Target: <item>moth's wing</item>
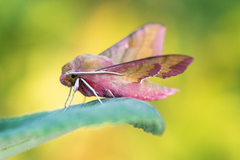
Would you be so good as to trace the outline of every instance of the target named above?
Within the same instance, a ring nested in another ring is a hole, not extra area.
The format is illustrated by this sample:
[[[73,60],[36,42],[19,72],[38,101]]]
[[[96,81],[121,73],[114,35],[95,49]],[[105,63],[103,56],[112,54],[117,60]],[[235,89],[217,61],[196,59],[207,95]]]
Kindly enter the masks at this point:
[[[170,55],[158,56],[150,57],[142,59],[124,63],[104,68],[98,70],[98,71],[105,70],[103,71],[114,72],[122,74],[124,75],[120,77],[128,81],[139,82],[143,79],[150,77],[157,76],[164,79],[167,78],[178,75],[184,72],[194,59],[192,57],[184,55],[178,55],[172,54]]]
[[[158,63],[162,66],[161,71],[156,75],[159,77],[164,79],[170,77],[178,75],[184,72],[192,61],[194,60],[193,58],[185,55],[175,55],[174,54],[170,55],[158,56],[146,58],[146,62],[157,63]]]
[[[148,57],[161,55],[163,51],[164,41],[164,37],[166,29],[162,24],[155,23],[151,23],[143,26],[125,38],[100,54],[108,57],[114,60],[114,64],[118,64],[131,61]]]
[[[137,82],[142,82],[140,81],[146,78],[151,77],[158,75],[161,69],[161,65],[159,63],[148,61],[145,60],[147,59],[140,59],[142,60],[138,60],[124,63],[108,67],[97,70],[98,71],[102,71],[113,72],[122,74],[119,78],[126,81]]]

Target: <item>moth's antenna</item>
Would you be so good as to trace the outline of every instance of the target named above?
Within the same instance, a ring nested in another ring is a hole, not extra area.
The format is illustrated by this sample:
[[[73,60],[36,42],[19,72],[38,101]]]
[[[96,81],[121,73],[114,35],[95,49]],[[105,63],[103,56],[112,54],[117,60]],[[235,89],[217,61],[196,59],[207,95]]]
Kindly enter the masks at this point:
[[[74,85],[73,92],[71,99],[68,105],[65,109],[64,111],[66,111],[69,107],[73,99],[75,92],[78,90],[79,86],[79,79],[78,77]]]
[[[66,75],[74,74],[75,75],[82,75],[95,74],[93,75],[100,74],[110,74],[122,76],[125,75],[117,72],[113,72],[101,70],[100,71],[96,70],[98,71],[94,71],[90,72],[92,71],[88,72],[80,72],[70,71],[66,72]]]
[[[64,105],[64,108],[66,108],[66,104],[70,96],[72,89],[72,87],[70,87],[70,90],[67,98]]]
[[[97,98],[101,104],[103,104],[99,97],[98,96],[95,91],[85,80],[81,78],[81,79],[87,86],[94,94]]]

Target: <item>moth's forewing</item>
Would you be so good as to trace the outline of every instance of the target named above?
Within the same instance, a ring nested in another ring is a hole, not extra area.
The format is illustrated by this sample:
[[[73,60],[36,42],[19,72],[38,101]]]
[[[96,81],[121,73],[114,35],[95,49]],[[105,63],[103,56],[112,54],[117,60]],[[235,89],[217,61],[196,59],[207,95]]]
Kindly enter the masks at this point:
[[[131,82],[139,82],[143,79],[147,78],[148,77],[152,77],[156,75],[160,72],[161,68],[161,65],[158,63],[154,62],[146,61],[146,59],[140,59],[142,60],[138,60],[124,63],[112,66],[105,68],[99,70],[102,70],[112,72],[114,72],[122,74],[122,76],[119,76],[119,80],[120,79]]]
[[[98,70],[103,70],[107,71],[120,73],[124,75],[118,78],[121,78],[130,81],[135,82],[139,82],[143,79],[150,77],[157,76],[164,79],[170,77],[175,76],[182,73],[186,70],[188,66],[193,60],[193,58],[188,56],[182,55],[163,55],[165,56],[160,56],[150,57],[142,59],[124,63],[100,69]]]
[[[161,70],[157,76],[164,79],[167,78],[178,75],[184,72],[194,59],[191,57],[184,55],[165,55],[163,56],[151,57],[146,61],[149,62],[157,63],[161,64],[162,67]]]
[[[99,55],[103,55],[113,59],[114,63],[114,64],[118,64],[131,61],[148,57],[153,56],[157,56],[162,54],[163,50],[164,41],[164,37],[166,29],[163,25],[156,23],[151,23],[145,25],[134,32],[122,40],[103,52]]]

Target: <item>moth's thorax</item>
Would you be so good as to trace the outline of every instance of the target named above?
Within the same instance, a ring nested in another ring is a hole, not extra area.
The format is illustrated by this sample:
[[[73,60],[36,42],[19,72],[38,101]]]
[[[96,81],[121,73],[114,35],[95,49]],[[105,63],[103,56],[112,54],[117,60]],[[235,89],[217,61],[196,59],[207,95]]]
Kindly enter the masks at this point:
[[[94,71],[98,69],[103,68],[114,65],[113,62],[113,60],[105,56],[97,55],[85,54],[77,56],[73,61],[72,61],[66,64],[62,67],[62,74],[60,78],[61,83],[66,86],[68,86],[70,87],[74,85],[74,81],[75,82],[77,77],[75,76],[73,77],[72,75],[68,75],[65,73],[69,71],[80,72],[85,72]]]
[[[105,56],[98,55],[84,54],[82,55],[81,55],[75,58],[72,62],[75,66],[74,67],[74,68],[80,71],[80,70],[83,71],[92,71],[103,68],[114,65],[113,62],[113,60]],[[79,60],[81,61],[81,65],[76,65],[79,61]]]

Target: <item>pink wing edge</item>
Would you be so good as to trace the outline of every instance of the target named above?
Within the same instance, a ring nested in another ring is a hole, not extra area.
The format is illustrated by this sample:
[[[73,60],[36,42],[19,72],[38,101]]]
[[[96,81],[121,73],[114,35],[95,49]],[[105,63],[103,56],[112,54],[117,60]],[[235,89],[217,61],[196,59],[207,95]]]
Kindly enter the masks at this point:
[[[153,51],[153,56],[155,56],[162,55],[164,48],[164,40],[166,31],[166,27],[163,25],[161,25],[160,29],[159,29],[155,39],[152,45],[153,50],[154,52]]]

